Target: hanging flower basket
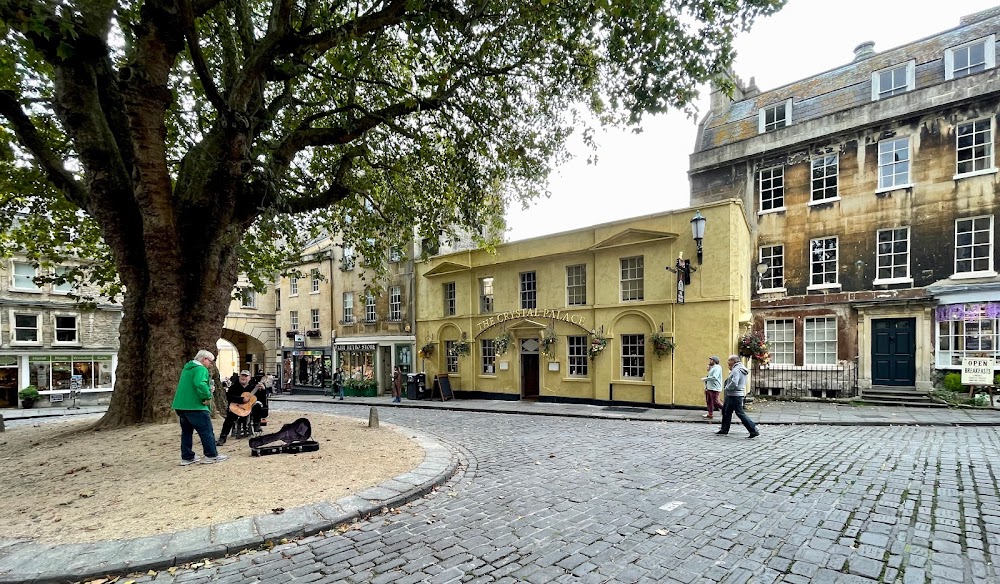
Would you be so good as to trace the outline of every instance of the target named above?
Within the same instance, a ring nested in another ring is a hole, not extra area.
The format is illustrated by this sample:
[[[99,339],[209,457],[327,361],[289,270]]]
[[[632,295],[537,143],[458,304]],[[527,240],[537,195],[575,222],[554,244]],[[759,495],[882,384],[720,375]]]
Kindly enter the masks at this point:
[[[593,360],[604,351],[607,345],[607,339],[603,334],[597,333],[593,333],[591,336],[591,343],[588,352],[591,360]]]
[[[540,341],[542,355],[543,354],[548,357],[552,357],[554,354],[557,338],[553,332],[545,332]]]
[[[420,358],[425,359],[429,358],[433,355],[434,349],[434,343],[428,343],[423,346],[420,350],[418,354]]]
[[[459,340],[455,342],[453,349],[454,354],[461,357],[468,356],[470,353],[470,343],[464,340]]]
[[[741,336],[738,341],[738,354],[742,357],[748,357],[758,364],[765,365],[769,364],[770,357],[768,344],[764,335],[758,331],[748,331]]]
[[[658,359],[665,355],[671,354],[675,348],[675,344],[672,338],[664,333],[658,332],[654,332],[652,339],[653,350]]]
[[[504,355],[509,349],[512,343],[513,339],[510,333],[505,332],[494,339],[494,349],[496,355]]]

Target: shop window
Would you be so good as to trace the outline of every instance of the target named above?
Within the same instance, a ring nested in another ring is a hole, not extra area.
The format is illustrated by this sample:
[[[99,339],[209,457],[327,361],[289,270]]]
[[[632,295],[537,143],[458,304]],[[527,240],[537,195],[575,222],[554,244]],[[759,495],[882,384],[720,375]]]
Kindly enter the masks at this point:
[[[623,334],[621,337],[621,374],[623,379],[643,379],[645,368],[645,336],[641,334]]]
[[[568,363],[568,374],[573,377],[586,377],[588,374],[588,359],[589,337],[586,335],[574,335],[567,337]]]
[[[456,341],[452,340],[446,340],[445,343],[446,365],[446,371],[449,373],[458,373],[458,367],[459,359],[455,349],[456,345]]]
[[[324,387],[331,378],[331,361],[329,356],[324,355],[322,351],[305,351],[293,356],[292,361],[293,368],[292,377],[296,385],[306,387]]]
[[[637,257],[620,258],[620,278],[621,302],[634,301],[640,301],[644,299],[644,260],[643,256],[635,256]]]
[[[11,286],[12,290],[34,292],[38,292],[39,288],[34,280],[37,274],[37,269],[30,263],[14,261],[12,264],[12,277]]]
[[[587,304],[586,281],[586,264],[566,266],[566,274],[567,306],[579,306]]]
[[[533,271],[529,272],[523,272],[519,274],[520,284],[520,308],[525,309],[533,309],[537,307],[537,288],[536,273]]]
[[[998,332],[1000,332],[1000,303],[986,302],[978,303],[949,305],[937,307],[935,314],[937,325],[937,337],[936,366],[942,368],[960,367],[964,357],[980,357],[985,356],[994,359],[1000,358],[998,347]]]
[[[481,370],[483,374],[491,375],[495,373],[495,362],[496,358],[495,351],[494,339],[481,339]]]
[[[40,319],[38,314],[15,312],[11,311],[11,321],[13,325],[12,344],[40,344],[41,334],[39,329]]]
[[[68,315],[54,314],[54,344],[78,344],[78,318],[74,315]]]
[[[769,347],[771,365],[794,365],[794,350],[795,338],[794,321],[790,319],[765,320],[765,334]]]
[[[389,322],[402,322],[402,305],[401,286],[390,286],[389,303]]]

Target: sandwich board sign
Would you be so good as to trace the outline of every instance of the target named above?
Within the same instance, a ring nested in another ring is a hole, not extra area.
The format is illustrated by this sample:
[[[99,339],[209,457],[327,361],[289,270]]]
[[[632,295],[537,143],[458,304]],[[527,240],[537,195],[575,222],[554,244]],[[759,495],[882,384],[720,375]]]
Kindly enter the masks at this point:
[[[970,386],[979,385],[992,385],[994,380],[994,359],[989,357],[962,357],[961,384]]]

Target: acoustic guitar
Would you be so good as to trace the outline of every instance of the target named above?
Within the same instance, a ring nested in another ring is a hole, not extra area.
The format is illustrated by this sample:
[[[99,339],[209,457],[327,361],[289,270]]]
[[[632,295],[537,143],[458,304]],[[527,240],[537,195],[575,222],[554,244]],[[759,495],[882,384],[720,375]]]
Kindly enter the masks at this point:
[[[245,417],[251,414],[253,405],[258,401],[254,394],[260,389],[264,387],[259,382],[251,392],[242,392],[242,396],[245,400],[245,403],[229,403],[229,410],[240,417]]]

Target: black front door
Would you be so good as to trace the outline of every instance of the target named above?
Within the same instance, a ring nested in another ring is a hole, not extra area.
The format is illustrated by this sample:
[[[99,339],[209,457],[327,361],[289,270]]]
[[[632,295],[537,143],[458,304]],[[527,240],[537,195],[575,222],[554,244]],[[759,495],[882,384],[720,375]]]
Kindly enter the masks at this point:
[[[896,319],[873,319],[872,324],[873,331],[872,342],[872,385],[905,386],[915,386],[915,318],[898,318]]]
[[[539,394],[539,366],[540,362],[539,353],[539,346],[538,339],[525,339],[521,341],[521,386],[523,398],[537,398]]]

